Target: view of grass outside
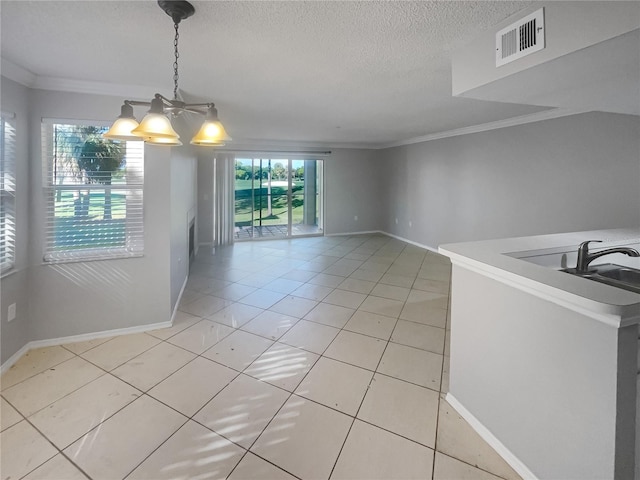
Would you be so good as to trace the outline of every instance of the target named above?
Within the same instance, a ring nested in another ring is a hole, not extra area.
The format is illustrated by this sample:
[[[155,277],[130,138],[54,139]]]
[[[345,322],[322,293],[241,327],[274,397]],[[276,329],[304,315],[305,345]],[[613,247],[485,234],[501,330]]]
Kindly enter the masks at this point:
[[[82,250],[97,252],[126,247],[131,244],[130,237],[142,231],[138,226],[133,234],[131,215],[142,218],[142,173],[143,151],[142,146],[133,146],[139,142],[114,142],[101,137],[108,128],[83,125],[57,124],[43,124],[43,139],[48,150],[49,201],[47,207],[47,242],[45,258],[49,255]],[[136,246],[143,243],[136,238]],[[134,179],[132,187],[127,183]]]
[[[101,247],[115,247],[124,245],[126,240],[126,193],[122,192],[112,191],[110,197],[110,218],[105,218],[105,195],[104,190],[100,191],[93,190],[86,192],[79,190],[59,191],[55,202],[53,251],[63,251],[71,249],[81,249]]]
[[[284,236],[289,232],[293,235],[315,233],[321,231],[317,224],[320,187],[314,185],[320,185],[316,164],[322,161],[309,160],[238,158],[235,163],[235,202],[234,221],[237,233],[242,231],[245,238],[255,236]],[[313,182],[309,192],[304,189],[309,187],[309,179]],[[291,184],[291,195],[289,196],[289,180]],[[304,230],[300,228],[289,228],[296,226],[304,227]],[[261,229],[253,231],[251,227]],[[307,180],[304,175],[311,175]]]
[[[258,180],[254,180],[254,184],[249,180],[236,180],[235,201],[235,224],[239,227],[251,226],[254,218],[254,225],[286,225],[288,221],[289,206],[286,186],[274,186],[272,181],[271,194],[271,212],[269,212],[268,203],[269,198],[268,187]],[[301,223],[303,216],[303,196],[295,196],[295,192],[301,192],[303,188],[301,180],[300,185],[292,184],[292,191],[294,195],[292,202],[292,223]],[[278,185],[283,182],[278,181]]]

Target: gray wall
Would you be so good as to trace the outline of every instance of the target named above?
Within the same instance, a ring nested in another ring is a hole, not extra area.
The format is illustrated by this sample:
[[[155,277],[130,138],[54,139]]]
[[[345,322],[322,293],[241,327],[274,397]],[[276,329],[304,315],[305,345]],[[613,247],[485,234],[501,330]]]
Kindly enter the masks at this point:
[[[169,321],[170,316],[169,285],[170,226],[166,216],[170,209],[170,151],[163,147],[145,146],[145,180],[144,203],[145,257],[128,259],[48,265],[42,264],[45,202],[41,174],[41,152],[39,135],[33,134],[31,148],[32,247],[30,257],[32,263],[30,277],[32,340],[47,339]],[[33,90],[30,132],[39,132],[42,117],[70,120],[113,120],[123,99],[114,97]]]
[[[16,114],[12,124],[16,129],[16,181],[17,185],[16,198],[16,260],[15,269],[0,280],[0,350],[1,356],[0,361],[3,362],[29,341],[30,329],[29,313],[28,274],[29,212],[29,170],[28,166],[29,156],[28,128],[29,122],[29,92],[27,88],[3,77],[2,76],[0,88],[1,107],[4,112]],[[7,308],[11,303],[16,303],[16,319],[10,323],[7,322]]]
[[[385,175],[386,170],[380,170],[379,151],[359,149],[332,149],[332,154],[324,159],[325,234],[334,234],[380,230],[386,210],[383,194],[386,182]]]
[[[444,243],[540,234],[636,226],[640,224],[640,117],[600,113],[589,113],[474,134],[454,137],[384,150],[379,167],[384,184],[388,213],[382,227],[384,231],[433,248]]]
[[[196,194],[195,187],[196,183],[197,167],[195,148],[187,144],[190,132],[180,129],[179,133],[185,145],[179,148],[171,148],[170,180],[171,184],[171,220],[170,224],[171,234],[170,256],[171,310],[175,308],[181,291],[189,272],[188,231],[190,221],[195,219],[196,205]]]
[[[18,232],[17,245],[28,250],[19,254],[19,271],[2,279],[2,343],[1,362],[5,361],[28,342],[145,325],[169,321],[172,307],[186,276],[186,220],[188,212],[194,210],[195,161],[184,154],[171,158],[171,148],[152,146],[145,146],[145,186],[144,197],[145,255],[139,258],[46,265],[42,263],[45,202],[42,180],[42,164],[40,140],[41,118],[110,121],[117,115],[122,98],[27,89],[3,78],[2,89],[2,110],[16,111],[20,118],[29,117],[29,121],[20,120],[18,161],[19,165]],[[9,325],[6,321],[6,305],[17,302],[18,318]],[[32,138],[27,145],[23,139],[28,135]]]
[[[378,169],[379,151],[360,149],[331,149],[332,153],[325,157],[318,157],[323,160],[324,182],[324,220],[325,234],[336,234],[380,230],[384,213],[385,206],[381,190],[384,181]],[[197,167],[198,239],[201,244],[210,244],[213,240],[213,156],[204,152],[199,154]]]
[[[210,149],[203,148],[198,150],[197,155],[197,213],[196,232],[198,244],[213,245],[213,181],[214,177],[213,160],[213,154]]]

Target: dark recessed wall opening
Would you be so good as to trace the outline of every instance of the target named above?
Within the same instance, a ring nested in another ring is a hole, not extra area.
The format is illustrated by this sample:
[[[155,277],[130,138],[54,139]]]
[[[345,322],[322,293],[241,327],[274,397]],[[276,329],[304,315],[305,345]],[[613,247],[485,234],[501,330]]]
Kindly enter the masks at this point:
[[[194,242],[195,236],[195,220],[192,220],[189,225],[188,232],[188,243],[189,261],[192,262],[195,255],[195,246]]]

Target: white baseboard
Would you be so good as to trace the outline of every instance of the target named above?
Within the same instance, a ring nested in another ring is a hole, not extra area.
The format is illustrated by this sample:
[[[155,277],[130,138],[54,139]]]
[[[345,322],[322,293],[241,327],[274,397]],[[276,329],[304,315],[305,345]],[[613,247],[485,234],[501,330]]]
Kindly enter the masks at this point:
[[[324,235],[328,237],[341,236],[353,235],[374,234],[384,234],[384,232],[377,230],[372,230],[368,231],[345,232],[337,233],[326,234]]]
[[[404,242],[427,250],[439,254],[438,249],[424,244],[419,243],[403,237],[385,231],[379,230],[373,230],[369,231],[348,232],[327,234],[325,235],[330,237],[333,236],[357,235],[366,234],[381,234],[386,236],[391,237]]]
[[[439,253],[438,252],[437,248],[434,248],[430,246],[416,242],[400,236],[383,231],[379,232],[383,234],[410,244],[430,251],[435,253]]]
[[[445,399],[472,427],[522,478],[526,480],[530,479],[537,480],[537,478],[524,463],[519,460],[503,443],[472,414],[449,392],[446,395]]]
[[[92,340],[101,338],[146,332],[163,328],[167,328],[172,326],[172,320],[169,321],[117,329],[103,331],[50,339],[30,341],[0,366],[0,373],[3,373],[13,366],[21,357],[29,351],[38,348]]]
[[[25,345],[4,362],[0,368],[0,374],[2,374],[10,368],[24,355],[30,350],[31,350],[30,343],[28,343]]]

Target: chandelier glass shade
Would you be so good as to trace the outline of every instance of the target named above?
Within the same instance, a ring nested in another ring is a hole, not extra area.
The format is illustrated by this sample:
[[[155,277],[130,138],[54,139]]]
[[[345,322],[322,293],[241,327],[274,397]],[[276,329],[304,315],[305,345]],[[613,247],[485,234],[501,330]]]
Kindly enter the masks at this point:
[[[179,146],[183,145],[181,141],[177,138],[150,137],[146,137],[145,142],[148,144],[166,146]]]
[[[223,146],[226,142],[231,140],[224,127],[218,118],[217,109],[212,105],[208,110],[203,124],[200,129],[192,139],[190,143],[194,145],[209,146]]]
[[[205,146],[224,146],[226,142],[232,140],[219,120],[217,110],[213,103],[188,104],[177,99],[178,85],[178,37],[178,28],[180,21],[194,14],[195,10],[189,2],[183,1],[167,1],[157,0],[160,7],[173,19],[175,28],[174,51],[175,58],[174,67],[174,96],[172,100],[156,93],[151,102],[125,100],[121,108],[121,114],[103,136],[109,139],[126,141],[131,140],[142,140],[150,144],[168,146],[177,146],[182,145],[179,134],[173,128],[170,118],[186,113],[198,114],[205,117],[203,124],[190,143],[194,145]],[[151,108],[139,124],[134,115],[133,106],[147,106]]]
[[[152,100],[150,110],[138,126],[131,131],[131,134],[143,138],[157,138],[178,139],[179,135],[173,128],[169,119],[164,112],[164,106],[161,98],[156,97]]]
[[[140,138],[132,133],[133,130],[139,126],[133,114],[133,107],[128,103],[126,102],[121,108],[121,114],[112,125],[109,130],[109,131],[102,135],[109,139],[128,141],[126,140],[140,140]]]

